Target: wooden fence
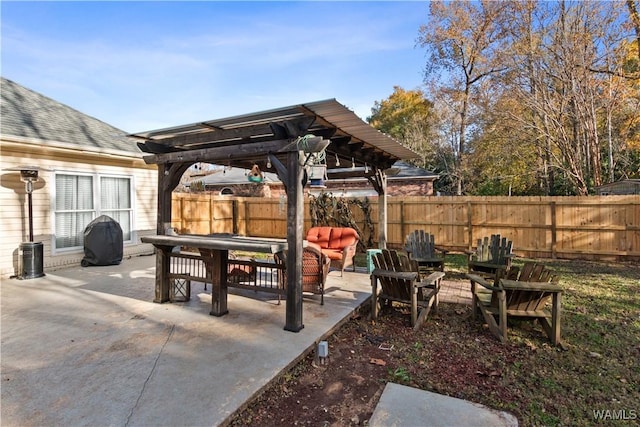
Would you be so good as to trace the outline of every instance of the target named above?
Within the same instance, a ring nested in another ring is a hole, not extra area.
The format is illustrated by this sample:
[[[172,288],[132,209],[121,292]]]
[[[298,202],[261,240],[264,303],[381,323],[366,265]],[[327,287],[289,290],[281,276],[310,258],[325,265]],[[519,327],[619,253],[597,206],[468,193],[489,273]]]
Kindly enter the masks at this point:
[[[474,246],[478,238],[498,233],[514,241],[514,250],[519,255],[534,258],[577,258],[611,260],[640,260],[640,196],[535,197],[434,197],[389,197],[388,202],[388,221],[387,242],[390,247],[401,247],[406,235],[414,229],[423,229],[435,235],[437,244],[453,251],[462,251]],[[182,233],[208,234],[224,232],[261,237],[286,237],[286,200],[282,199],[215,196],[204,194],[174,193],[172,208],[172,225]],[[372,197],[371,204],[374,227],[373,240],[376,246],[378,212],[376,199]],[[305,230],[311,226],[309,218],[309,200],[305,204]],[[363,223],[361,212],[354,212],[355,216]]]

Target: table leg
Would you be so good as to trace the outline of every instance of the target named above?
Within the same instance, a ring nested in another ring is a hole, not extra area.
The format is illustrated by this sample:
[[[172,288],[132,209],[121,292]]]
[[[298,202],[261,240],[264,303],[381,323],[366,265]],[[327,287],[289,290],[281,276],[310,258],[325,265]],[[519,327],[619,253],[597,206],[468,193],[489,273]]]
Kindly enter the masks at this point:
[[[228,313],[227,302],[228,297],[227,276],[227,270],[228,250],[220,250],[206,249],[200,248],[200,253],[212,280],[212,306],[210,314],[214,316],[222,316]]]
[[[170,281],[169,277],[170,269],[170,253],[173,247],[174,246],[165,246],[157,245],[156,258],[156,269],[155,294],[154,303],[163,303],[170,300]]]

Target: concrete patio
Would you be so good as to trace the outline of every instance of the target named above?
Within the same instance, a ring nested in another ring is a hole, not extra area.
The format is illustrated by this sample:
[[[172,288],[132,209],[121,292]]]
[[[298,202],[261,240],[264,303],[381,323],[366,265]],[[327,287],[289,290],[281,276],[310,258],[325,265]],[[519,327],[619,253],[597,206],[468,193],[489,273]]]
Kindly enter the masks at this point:
[[[85,426],[108,425],[125,426],[218,426],[281,372],[291,366],[353,313],[370,295],[369,277],[363,269],[358,272],[330,272],[326,287],[325,306],[320,306],[318,296],[304,297],[304,329],[297,333],[284,331],[285,303],[278,304],[275,295],[229,289],[229,314],[221,317],[210,316],[210,288],[206,293],[198,282],[192,286],[192,299],[187,303],[154,304],[155,256],[128,258],[115,267],[75,267],[48,273],[45,277],[28,280],[3,279],[1,287],[2,402],[1,419],[2,426],[35,426],[50,425]],[[467,283],[445,283],[440,301],[464,302]]]
[[[120,265],[104,267],[76,267],[52,272],[41,278],[26,280],[3,280],[1,288],[2,314],[2,425],[38,426],[47,425],[182,425],[199,426],[220,424],[280,372],[284,370],[338,325],[370,296],[368,276],[347,271],[342,278],[337,272],[330,273],[324,307],[315,296],[304,297],[304,329],[298,333],[284,331],[285,303],[278,305],[274,295],[230,290],[228,316],[210,317],[210,290],[204,293],[202,284],[193,284],[191,300],[187,303],[153,304],[155,269],[155,256],[126,259]]]

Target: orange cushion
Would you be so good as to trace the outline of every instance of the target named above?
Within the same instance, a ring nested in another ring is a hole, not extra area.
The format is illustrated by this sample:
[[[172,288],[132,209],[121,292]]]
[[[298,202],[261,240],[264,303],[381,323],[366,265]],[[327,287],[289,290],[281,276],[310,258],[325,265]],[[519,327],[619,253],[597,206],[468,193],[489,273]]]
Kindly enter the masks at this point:
[[[355,229],[349,228],[332,228],[330,237],[327,248],[332,249],[342,249],[348,246],[350,246],[356,243],[358,239],[358,235]]]
[[[330,227],[313,227],[308,230],[306,238],[307,241],[314,243],[318,245],[322,248],[327,248],[329,243],[330,236],[332,228]]]

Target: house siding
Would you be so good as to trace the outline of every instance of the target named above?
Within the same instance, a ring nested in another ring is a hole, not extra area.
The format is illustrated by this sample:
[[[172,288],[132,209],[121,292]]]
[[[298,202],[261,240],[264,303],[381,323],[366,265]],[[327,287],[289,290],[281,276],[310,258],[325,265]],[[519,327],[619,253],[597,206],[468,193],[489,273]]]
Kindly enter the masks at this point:
[[[53,251],[52,246],[54,237],[53,206],[55,191],[55,172],[85,173],[130,176],[133,181],[133,243],[124,245],[124,257],[153,253],[153,246],[140,243],[140,237],[156,233],[157,203],[157,170],[155,165],[146,165],[140,154],[80,149],[79,147],[65,148],[51,144],[3,136],[0,140],[2,155],[2,169],[23,165],[36,166],[50,171],[40,171],[40,179],[34,186],[33,199],[33,226],[34,242],[43,242],[44,254],[44,272],[52,271],[58,268],[80,264],[84,254],[83,249],[67,251]],[[5,278],[19,273],[19,257],[18,250],[20,243],[28,241],[28,206],[24,183],[20,181],[18,172],[10,172],[3,170],[1,174],[0,199],[2,206],[0,213],[0,222],[3,226],[3,237],[0,241],[0,277]]]
[[[596,195],[629,195],[640,194],[640,180],[635,179],[633,180],[625,180],[607,184],[597,187],[596,188]]]

